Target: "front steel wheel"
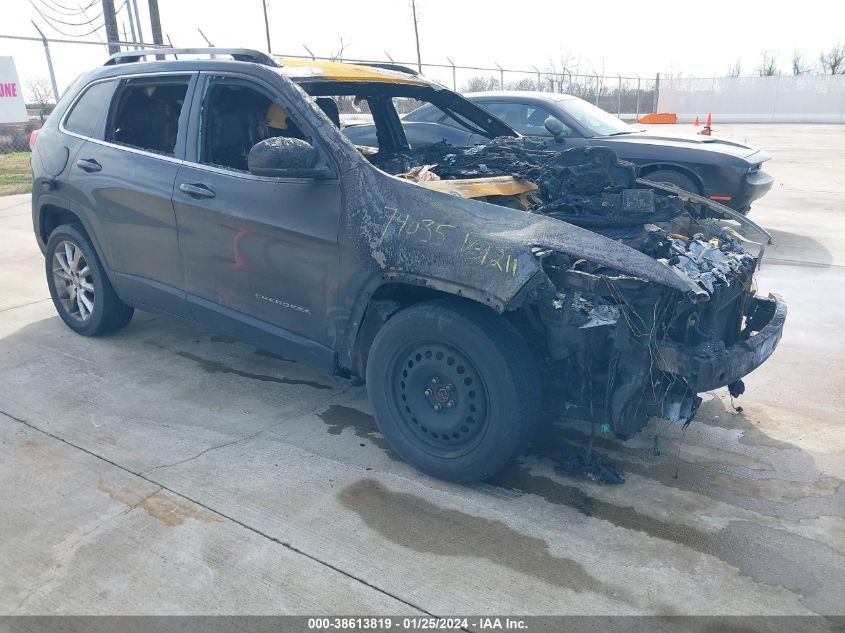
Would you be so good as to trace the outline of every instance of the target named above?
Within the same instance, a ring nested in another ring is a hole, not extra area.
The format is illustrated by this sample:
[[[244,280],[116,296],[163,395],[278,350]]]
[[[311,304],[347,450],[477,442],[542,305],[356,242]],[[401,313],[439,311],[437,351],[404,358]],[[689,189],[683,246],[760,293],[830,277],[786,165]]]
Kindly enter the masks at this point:
[[[389,319],[374,338],[367,364],[367,388],[380,430],[394,451],[415,468],[432,476],[455,482],[479,481],[493,475],[527,447],[539,424],[541,399],[540,381],[535,362],[524,340],[511,324],[488,308],[459,300],[440,300],[407,307]]]
[[[392,396],[394,408],[398,411],[404,430],[433,451],[449,453],[465,450],[478,441],[486,426],[488,412],[487,389],[481,374],[463,352],[452,346],[434,343],[422,345],[414,344],[394,356],[396,361],[391,372],[394,376]]]

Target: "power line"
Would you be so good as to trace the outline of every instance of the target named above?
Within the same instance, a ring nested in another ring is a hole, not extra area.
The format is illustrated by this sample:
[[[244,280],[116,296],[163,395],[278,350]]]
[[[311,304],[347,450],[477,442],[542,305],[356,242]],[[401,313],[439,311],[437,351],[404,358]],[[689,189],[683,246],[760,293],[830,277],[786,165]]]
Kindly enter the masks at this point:
[[[66,26],[87,26],[102,16],[102,12],[96,17],[90,20],[85,20],[81,22],[68,22],[52,16],[46,15],[30,0],[29,0],[29,4],[46,20],[60,24],[64,24]],[[80,9],[80,13],[84,13],[84,9]],[[43,3],[43,0],[38,1]]]
[[[30,0],[29,1],[31,5],[47,24],[49,26],[55,31],[64,36],[73,38],[84,37],[94,34],[103,27],[103,24],[98,25],[91,30],[84,33],[69,33],[57,27],[49,17],[44,15],[44,13]],[[96,20],[102,17],[102,13],[86,23],[78,24],[74,24],[74,26],[80,26],[93,25],[94,20]]]
[[[99,0],[91,0],[91,2],[83,8],[80,6],[76,8],[67,7],[53,0],[46,0],[48,1],[41,0],[43,5],[44,4],[56,12],[66,15],[77,15],[92,7]]]
[[[44,9],[58,13],[65,16],[71,17],[79,15],[82,13],[79,9],[67,11],[54,5],[50,4],[45,0],[38,0]]]
[[[83,9],[80,3],[80,9],[85,17],[88,18],[87,10],[84,7]],[[96,36],[98,40],[103,41],[103,39],[100,34],[98,29],[95,33]],[[105,18],[102,12],[101,11],[101,16],[103,16],[104,22],[104,26],[105,24]]]
[[[102,17],[102,12],[93,18],[82,22],[70,22],[46,15],[32,0],[28,0],[30,4],[46,22],[52,26],[56,23],[67,26],[82,27],[89,26]]]

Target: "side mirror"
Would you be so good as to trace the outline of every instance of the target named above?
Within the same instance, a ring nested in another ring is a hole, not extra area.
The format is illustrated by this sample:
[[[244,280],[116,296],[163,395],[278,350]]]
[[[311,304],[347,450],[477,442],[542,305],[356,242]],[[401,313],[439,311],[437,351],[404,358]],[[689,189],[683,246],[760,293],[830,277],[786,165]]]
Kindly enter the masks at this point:
[[[563,123],[555,117],[549,116],[544,120],[544,126],[548,132],[552,135],[557,142],[564,142],[566,129]]]
[[[249,172],[257,176],[280,177],[325,178],[331,176],[331,171],[324,167],[319,167],[319,152],[309,143],[300,139],[284,137],[273,137],[255,144],[250,150],[247,161]]]

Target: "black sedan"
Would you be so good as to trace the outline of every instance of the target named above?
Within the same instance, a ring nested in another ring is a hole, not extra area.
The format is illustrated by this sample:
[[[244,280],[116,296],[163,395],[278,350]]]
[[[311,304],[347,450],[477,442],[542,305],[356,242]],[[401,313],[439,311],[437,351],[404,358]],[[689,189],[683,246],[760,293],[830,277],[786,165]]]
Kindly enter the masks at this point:
[[[711,198],[743,213],[747,213],[753,201],[763,196],[772,186],[773,178],[761,169],[762,163],[771,157],[764,151],[735,141],[699,135],[663,134],[637,129],[584,100],[568,95],[540,92],[483,92],[464,95],[507,123],[518,132],[527,136],[540,137],[556,148],[591,146],[606,146],[612,148],[618,156],[639,166],[641,177],[674,184],[685,190]],[[420,147],[444,140],[454,146],[470,146],[490,140],[455,117],[427,103],[404,116],[402,122],[408,142],[413,147]],[[354,125],[343,130],[350,140],[359,145],[378,146],[374,125]]]

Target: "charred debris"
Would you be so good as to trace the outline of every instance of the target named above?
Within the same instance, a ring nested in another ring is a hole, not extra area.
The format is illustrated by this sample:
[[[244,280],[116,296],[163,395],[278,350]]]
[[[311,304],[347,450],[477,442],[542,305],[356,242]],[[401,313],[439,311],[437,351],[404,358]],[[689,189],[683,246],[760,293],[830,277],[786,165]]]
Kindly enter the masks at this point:
[[[617,240],[667,265],[676,274],[702,288],[696,296],[555,251],[534,250],[548,279],[521,308],[508,314],[544,362],[543,374],[550,409],[589,420],[625,439],[640,430],[650,416],[688,423],[701,403],[693,367],[675,366],[669,374],[662,356],[666,348],[683,348],[691,356],[716,354],[752,334],[743,321],[753,297],[752,281],[763,246],[744,237],[702,198],[695,204],[688,195],[638,183],[636,165],[619,160],[611,149],[598,147],[551,151],[541,139],[499,137],[484,145],[462,150],[445,144],[369,156],[370,160],[382,170],[435,189],[556,218]],[[745,249],[754,245],[760,248],[755,255]]]

